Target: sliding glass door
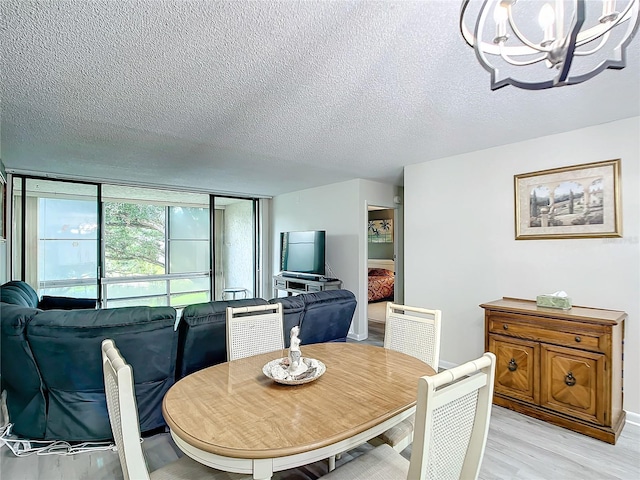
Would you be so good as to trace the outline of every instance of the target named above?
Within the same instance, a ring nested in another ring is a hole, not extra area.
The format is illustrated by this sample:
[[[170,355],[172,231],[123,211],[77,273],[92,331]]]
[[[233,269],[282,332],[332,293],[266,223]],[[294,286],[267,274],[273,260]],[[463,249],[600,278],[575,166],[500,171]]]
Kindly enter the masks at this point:
[[[13,227],[12,232],[13,278],[24,280],[35,288],[39,295],[56,295],[98,299],[102,308],[139,305],[178,307],[215,300],[254,297],[257,291],[257,200],[129,186],[101,185],[18,177],[13,182]]]
[[[214,201],[215,214],[214,235],[215,240],[214,257],[214,267],[215,275],[214,288],[216,300],[226,300],[242,298],[252,298],[256,295],[257,235],[256,223],[257,213],[257,201],[252,199],[244,199],[215,196]]]
[[[98,185],[24,178],[15,178],[13,184],[14,223],[13,228],[13,277],[24,280],[35,288],[40,295],[66,296],[97,299],[99,236]]]

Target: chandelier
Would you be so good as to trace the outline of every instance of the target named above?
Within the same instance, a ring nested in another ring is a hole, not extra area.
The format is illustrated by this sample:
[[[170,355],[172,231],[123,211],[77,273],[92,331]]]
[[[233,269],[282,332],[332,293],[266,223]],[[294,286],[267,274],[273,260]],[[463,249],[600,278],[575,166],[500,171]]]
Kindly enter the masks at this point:
[[[546,3],[540,0],[463,0],[460,15],[460,30],[465,40],[475,51],[478,60],[491,75],[491,89],[495,90],[510,84],[523,89],[536,90],[584,82],[607,68],[620,69],[625,68],[625,49],[634,37],[639,25],[639,0],[557,0]],[[471,30],[467,25],[469,18],[476,19]]]

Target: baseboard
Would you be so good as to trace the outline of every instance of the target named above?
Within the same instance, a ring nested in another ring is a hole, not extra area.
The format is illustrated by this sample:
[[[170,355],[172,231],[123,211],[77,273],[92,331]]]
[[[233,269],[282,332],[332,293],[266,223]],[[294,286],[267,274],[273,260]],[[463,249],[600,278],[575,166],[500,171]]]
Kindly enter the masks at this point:
[[[636,426],[640,426],[640,414],[638,413],[627,411],[626,414],[626,423],[628,423]]]
[[[355,340],[360,341],[367,339],[368,337],[362,334],[357,334],[349,332],[347,336],[347,338]]]
[[[640,413],[626,411],[626,423],[631,424],[636,426],[640,426]],[[457,366],[458,364],[450,362],[444,360],[440,360],[439,365],[439,370],[445,369],[449,369]]]

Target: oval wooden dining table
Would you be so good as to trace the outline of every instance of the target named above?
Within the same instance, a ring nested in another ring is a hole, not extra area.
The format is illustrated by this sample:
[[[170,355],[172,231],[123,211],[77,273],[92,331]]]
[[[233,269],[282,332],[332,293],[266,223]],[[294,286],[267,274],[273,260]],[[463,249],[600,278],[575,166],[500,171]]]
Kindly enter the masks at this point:
[[[269,479],[274,472],[293,468],[337,455],[370,440],[415,412],[418,378],[436,373],[429,365],[411,356],[380,347],[362,344],[336,342],[300,346],[303,357],[319,360],[326,365],[326,372],[312,382],[296,386],[279,384],[264,375],[261,369],[267,362],[287,356],[287,349],[215,365],[186,376],[170,388],[163,400],[163,414],[175,443],[186,454],[197,461],[220,470],[253,475],[253,479]]]

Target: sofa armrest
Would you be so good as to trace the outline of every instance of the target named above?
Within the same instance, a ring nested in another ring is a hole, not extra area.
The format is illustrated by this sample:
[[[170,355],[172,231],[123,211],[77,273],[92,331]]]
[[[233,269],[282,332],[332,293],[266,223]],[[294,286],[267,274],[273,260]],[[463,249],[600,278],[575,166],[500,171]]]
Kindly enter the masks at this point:
[[[25,438],[41,439],[45,437],[46,421],[46,389],[39,372],[38,367],[27,339],[27,329],[30,322],[41,310],[12,304],[0,303],[0,317],[1,325],[0,346],[0,365],[1,387],[6,393],[6,402],[10,421],[13,425],[12,433]]]
[[[355,296],[352,292],[344,289],[328,290],[314,293],[300,294],[305,303],[305,309],[300,326],[300,338],[303,344],[309,344],[336,341],[346,341],[347,336],[357,304]]]
[[[35,290],[28,284],[22,281],[10,281],[0,286],[0,302],[33,308],[38,308],[38,296]]]

